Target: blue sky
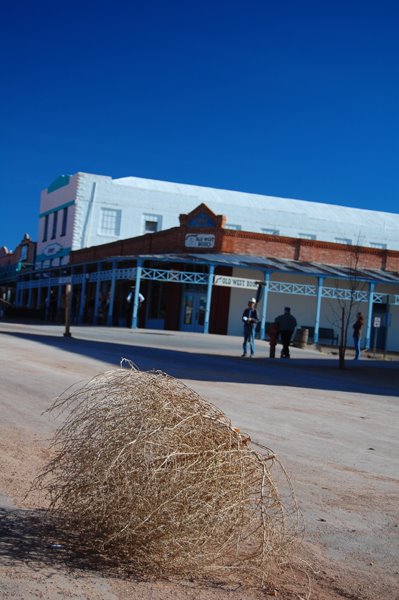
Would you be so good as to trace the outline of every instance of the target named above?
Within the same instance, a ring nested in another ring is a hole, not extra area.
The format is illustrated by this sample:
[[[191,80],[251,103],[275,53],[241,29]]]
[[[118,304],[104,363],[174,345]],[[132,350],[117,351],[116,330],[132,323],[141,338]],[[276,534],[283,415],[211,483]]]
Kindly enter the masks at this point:
[[[0,30],[1,61],[0,194],[1,201],[0,244],[13,250],[26,231],[36,240],[40,190],[47,187],[58,175],[86,171],[118,178],[131,175],[386,211],[398,213],[399,115],[399,3],[395,1],[337,1],[201,0],[57,1],[9,0],[3,3]]]

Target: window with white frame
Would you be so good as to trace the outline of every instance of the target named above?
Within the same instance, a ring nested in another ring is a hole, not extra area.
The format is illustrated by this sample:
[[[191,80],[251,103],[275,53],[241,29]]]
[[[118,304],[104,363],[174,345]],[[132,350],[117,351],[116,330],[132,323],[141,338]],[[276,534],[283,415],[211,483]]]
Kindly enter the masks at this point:
[[[298,233],[298,237],[302,239],[314,240],[316,239],[316,235],[315,234],[307,233]]]
[[[121,210],[117,209],[101,208],[100,219],[99,234],[106,236],[120,236],[121,218]]]
[[[376,242],[370,242],[370,247],[375,248],[382,249],[386,249],[387,247],[388,246],[384,243]]]
[[[352,240],[349,238],[339,237],[335,237],[334,239],[335,243],[344,244],[348,245],[352,244]]]
[[[226,223],[224,227],[225,227],[225,229],[237,230],[241,230],[242,229],[241,225],[236,224]]]
[[[153,233],[159,231],[161,228],[162,223],[162,219],[161,215],[149,214],[143,214],[143,221],[142,230],[144,234],[149,233]]]
[[[279,233],[280,233],[278,229],[270,228],[262,228],[261,231],[262,233],[270,235],[279,235]]]

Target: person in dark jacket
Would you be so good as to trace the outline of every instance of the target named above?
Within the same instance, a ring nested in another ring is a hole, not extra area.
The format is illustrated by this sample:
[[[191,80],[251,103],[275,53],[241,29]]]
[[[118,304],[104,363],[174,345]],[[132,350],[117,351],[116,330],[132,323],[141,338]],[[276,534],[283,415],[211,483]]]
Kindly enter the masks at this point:
[[[360,350],[361,343],[361,336],[364,323],[364,319],[362,313],[358,311],[356,320],[353,326],[353,336],[355,351],[355,355],[354,360],[358,360],[360,357],[361,348]]]
[[[242,357],[247,357],[247,347],[249,342],[250,352],[250,357],[253,357],[255,352],[255,343],[254,345],[256,327],[259,321],[258,314],[256,308],[256,302],[255,298],[251,298],[248,303],[248,307],[244,311],[242,316],[242,320],[244,324],[244,331],[243,352]]]
[[[290,307],[285,307],[283,314],[276,317],[275,322],[277,324],[281,340],[283,346],[281,354],[281,358],[290,358],[290,353],[289,346],[296,327],[297,326],[297,322],[295,318],[291,313]]]

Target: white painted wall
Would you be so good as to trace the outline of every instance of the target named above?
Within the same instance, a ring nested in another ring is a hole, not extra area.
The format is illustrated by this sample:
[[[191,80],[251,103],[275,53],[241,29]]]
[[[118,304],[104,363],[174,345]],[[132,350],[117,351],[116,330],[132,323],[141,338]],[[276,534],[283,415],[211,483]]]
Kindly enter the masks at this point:
[[[227,222],[239,224],[244,231],[261,232],[266,229],[277,229],[281,235],[297,237],[301,234],[313,235],[319,240],[335,242],[338,237],[348,239],[365,246],[384,243],[388,248],[399,250],[399,215],[283,198],[274,197],[131,177],[114,180],[110,177],[84,173],[78,173],[71,177],[70,185],[48,194],[46,189],[41,196],[41,213],[71,199],[76,199],[76,212],[71,245],[74,250],[143,234],[143,220],[145,214],[159,216],[161,230],[179,225],[179,214],[189,212],[203,202],[217,214],[226,214]],[[122,210],[119,235],[104,235],[100,232],[101,212],[103,208]]]
[[[38,262],[42,262],[44,266],[48,266],[50,258],[55,266],[60,264],[59,254],[64,254],[72,248],[73,234],[75,223],[75,215],[78,180],[78,175],[70,176],[69,184],[49,193],[47,189],[41,192],[38,231],[38,237],[37,250]],[[62,219],[62,209],[59,208],[67,204],[71,204],[68,207],[68,217],[66,235],[61,237]],[[57,229],[56,237],[52,238],[53,217],[54,212],[58,212]],[[45,218],[44,213],[49,213],[47,240],[43,241]],[[69,258],[67,256],[60,259],[64,261],[62,264],[68,262]],[[54,253],[50,252],[51,248],[57,251]],[[42,260],[43,255],[47,257],[47,260]]]

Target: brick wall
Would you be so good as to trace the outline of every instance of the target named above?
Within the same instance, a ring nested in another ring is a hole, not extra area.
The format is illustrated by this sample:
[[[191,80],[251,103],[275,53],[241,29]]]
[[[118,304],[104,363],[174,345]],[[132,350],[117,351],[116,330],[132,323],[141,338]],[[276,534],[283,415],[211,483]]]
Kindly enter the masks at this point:
[[[71,257],[72,264],[94,261],[115,256],[123,256],[143,254],[181,253],[202,252],[209,253],[210,248],[198,249],[185,249],[184,242],[186,233],[202,233],[215,235],[214,253],[240,254],[272,257],[350,267],[357,261],[357,268],[381,269],[392,271],[399,271],[399,252],[364,247],[358,248],[354,246],[317,241],[224,229],[220,227],[216,229],[191,229],[181,226],[158,232],[72,252]]]
[[[351,267],[357,261],[357,268],[378,269],[385,269],[389,271],[399,271],[399,252],[365,247],[359,247],[342,244],[336,244],[314,240],[272,236],[271,235],[229,230],[224,230],[222,234],[221,252],[237,254],[265,256],[310,262]]]

